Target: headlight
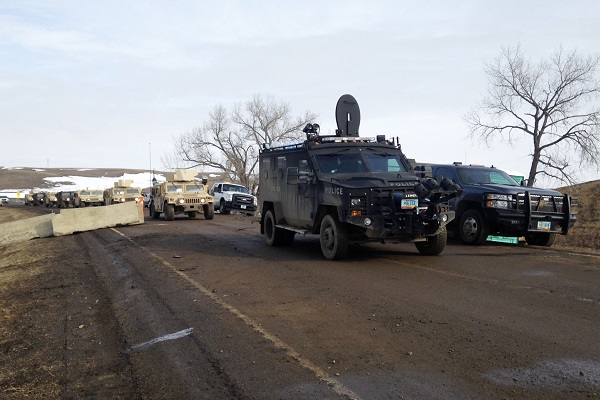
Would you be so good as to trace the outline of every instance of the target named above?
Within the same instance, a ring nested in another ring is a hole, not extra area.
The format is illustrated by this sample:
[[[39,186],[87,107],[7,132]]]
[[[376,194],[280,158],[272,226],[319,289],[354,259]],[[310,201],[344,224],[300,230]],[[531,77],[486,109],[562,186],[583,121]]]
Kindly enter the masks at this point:
[[[253,199],[253,205],[256,206],[258,205],[257,199],[255,196]]]
[[[121,202],[125,202],[125,198],[120,198],[119,201]]]
[[[511,204],[512,197],[511,195],[497,194],[487,194],[485,203],[487,208],[502,208],[507,209],[511,206],[508,205]]]
[[[362,200],[359,198],[351,198],[350,201],[350,206],[353,207],[360,207],[362,204]]]
[[[186,202],[185,201],[183,198],[178,200],[179,204],[183,204],[182,205]]]
[[[227,202],[228,201],[232,201],[233,194],[229,194],[231,193],[227,194],[224,196]]]
[[[206,201],[206,199],[205,198],[201,198],[200,202],[203,203],[207,202]]]

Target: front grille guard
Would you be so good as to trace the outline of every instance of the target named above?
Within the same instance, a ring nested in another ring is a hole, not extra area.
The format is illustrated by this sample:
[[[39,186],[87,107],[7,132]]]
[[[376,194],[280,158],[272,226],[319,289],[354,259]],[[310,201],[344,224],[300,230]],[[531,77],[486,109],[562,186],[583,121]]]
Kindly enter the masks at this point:
[[[517,203],[519,208],[526,214],[527,226],[531,226],[532,219],[537,216],[542,218],[549,215],[553,216],[560,216],[563,220],[564,234],[567,234],[569,229],[569,224],[572,212],[572,199],[566,194],[561,196],[543,195],[531,194],[528,190],[519,194]]]

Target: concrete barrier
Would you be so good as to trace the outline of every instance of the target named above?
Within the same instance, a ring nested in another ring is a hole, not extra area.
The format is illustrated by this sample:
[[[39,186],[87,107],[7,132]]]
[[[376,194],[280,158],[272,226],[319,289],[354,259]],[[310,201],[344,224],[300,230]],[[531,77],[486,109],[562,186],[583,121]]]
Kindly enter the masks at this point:
[[[0,245],[4,245],[16,242],[24,241],[36,238],[47,237],[53,236],[52,219],[57,214],[50,214],[4,223],[0,225]]]
[[[61,209],[60,214],[49,214],[1,224],[0,229],[0,245],[4,245],[36,238],[55,236],[62,236],[85,231],[118,226],[140,224],[144,223],[143,204],[131,202],[108,206],[71,209]]]
[[[91,207],[72,209],[61,209],[60,214],[56,214],[52,222],[54,236],[61,236],[86,231],[122,225],[140,224],[144,222],[143,209],[143,205],[135,202],[124,203],[100,207]]]

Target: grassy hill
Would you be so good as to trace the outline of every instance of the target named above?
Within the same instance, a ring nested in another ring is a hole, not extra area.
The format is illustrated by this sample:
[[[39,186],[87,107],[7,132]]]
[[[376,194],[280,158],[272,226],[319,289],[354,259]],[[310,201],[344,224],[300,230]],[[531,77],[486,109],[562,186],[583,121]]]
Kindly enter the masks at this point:
[[[591,250],[599,251],[600,247],[600,233],[598,229],[600,225],[600,207],[598,203],[600,196],[600,180],[596,180],[568,187],[557,188],[560,192],[568,194],[578,199],[578,220],[567,236],[560,236],[557,238],[556,245],[570,247],[585,248]]]

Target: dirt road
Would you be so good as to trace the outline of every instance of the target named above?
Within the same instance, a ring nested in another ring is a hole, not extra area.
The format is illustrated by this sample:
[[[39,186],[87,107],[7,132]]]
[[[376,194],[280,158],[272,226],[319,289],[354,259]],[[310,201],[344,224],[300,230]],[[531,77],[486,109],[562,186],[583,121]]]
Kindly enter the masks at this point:
[[[106,229],[64,237],[41,239],[0,248],[0,279],[2,311],[0,366],[0,397],[16,399],[42,398],[345,399],[600,399],[600,257],[524,246],[491,245],[474,248],[451,243],[440,257],[421,257],[412,244],[353,247],[347,262],[324,261],[316,237],[297,237],[292,247],[270,248],[265,245],[257,223],[249,216],[216,214],[214,220],[178,218],[170,222],[147,219],[144,225]],[[24,207],[13,206],[0,210],[0,217],[23,212]],[[48,211],[29,209],[27,213]]]

